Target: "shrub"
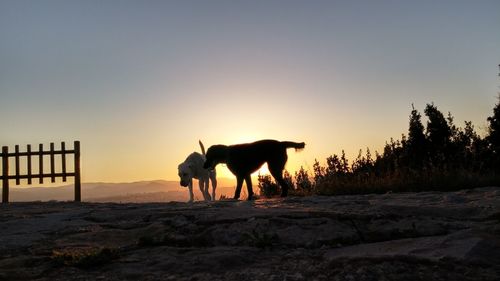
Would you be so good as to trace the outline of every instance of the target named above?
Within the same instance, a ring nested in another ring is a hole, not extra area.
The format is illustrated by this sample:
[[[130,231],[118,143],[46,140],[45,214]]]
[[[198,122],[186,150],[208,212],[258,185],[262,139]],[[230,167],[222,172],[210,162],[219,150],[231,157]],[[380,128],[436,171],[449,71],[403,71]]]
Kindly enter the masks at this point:
[[[272,179],[271,175],[265,174],[267,175],[260,175],[259,173],[258,178],[258,185],[260,192],[260,194],[268,198],[278,195],[281,193],[281,189],[277,183]]]
[[[296,192],[299,194],[308,195],[312,193],[313,191],[313,182],[310,180],[308,172],[301,166],[300,170],[296,172],[295,172]]]

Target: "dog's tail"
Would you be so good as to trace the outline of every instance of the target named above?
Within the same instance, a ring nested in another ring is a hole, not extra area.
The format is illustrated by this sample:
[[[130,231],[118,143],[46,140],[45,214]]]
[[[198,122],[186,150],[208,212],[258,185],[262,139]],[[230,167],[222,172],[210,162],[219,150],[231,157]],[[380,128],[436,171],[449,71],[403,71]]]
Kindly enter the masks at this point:
[[[202,144],[201,140],[199,140],[199,144],[203,155],[204,155],[205,157],[206,153],[203,143]]]
[[[305,143],[303,142],[298,143],[296,142],[284,141],[280,143],[286,147],[284,148],[293,148],[297,151],[304,149],[305,145]]]

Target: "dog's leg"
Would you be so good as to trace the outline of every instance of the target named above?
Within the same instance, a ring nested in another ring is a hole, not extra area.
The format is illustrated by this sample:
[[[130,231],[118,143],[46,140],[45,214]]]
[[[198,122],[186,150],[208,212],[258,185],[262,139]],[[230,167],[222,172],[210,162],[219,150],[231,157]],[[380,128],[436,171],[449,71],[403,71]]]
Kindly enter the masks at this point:
[[[281,193],[281,197],[286,197],[288,193],[288,185],[284,180],[282,174],[286,161],[286,157],[283,162],[283,159],[279,159],[282,161],[277,161],[273,163],[268,163],[268,167],[271,174],[281,187],[282,191]]]
[[[206,195],[208,201],[211,201],[212,199],[209,192],[209,177],[207,177],[204,181],[204,191]]]
[[[239,199],[244,179],[243,178],[238,176],[237,179],[237,185],[234,197],[234,199]]]
[[[212,200],[216,201],[216,190],[217,182],[216,177],[214,173],[211,173],[210,178],[212,185]]]
[[[201,192],[203,196],[205,201],[206,201],[206,194],[204,192],[203,186],[203,182],[200,178],[198,181],[199,185],[200,192]]]
[[[192,184],[193,186],[192,180],[192,178],[189,182],[188,186],[190,198],[189,202],[191,202],[189,203],[193,202],[194,198],[193,189]]]
[[[206,201],[210,200],[207,198],[207,194],[205,190],[205,185],[204,180],[200,178],[198,181],[199,183],[199,188],[203,196],[205,201]]]
[[[248,196],[247,200],[252,200],[253,198],[253,191],[251,177],[249,174],[245,179],[246,184],[247,186]]]
[[[289,187],[285,180],[284,180],[282,176],[281,176],[278,178],[275,177],[276,181],[280,184],[282,190],[281,193],[281,197],[286,197],[288,195],[288,191]]]

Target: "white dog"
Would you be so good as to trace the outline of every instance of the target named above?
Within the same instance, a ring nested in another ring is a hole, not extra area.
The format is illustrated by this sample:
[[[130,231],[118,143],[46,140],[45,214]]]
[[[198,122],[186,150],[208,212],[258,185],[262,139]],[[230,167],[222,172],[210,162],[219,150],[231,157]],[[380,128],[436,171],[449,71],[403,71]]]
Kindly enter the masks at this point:
[[[188,187],[189,189],[190,198],[189,202],[193,202],[193,178],[198,180],[200,190],[203,195],[205,201],[215,200],[215,190],[217,185],[216,174],[215,170],[204,169],[203,166],[206,160],[205,155],[205,150],[203,145],[201,141],[199,141],[200,146],[203,154],[197,153],[199,152],[194,152],[187,157],[185,161],[178,166],[178,174],[180,178],[180,185],[184,187]],[[210,196],[209,190],[209,179],[212,183],[212,196]]]

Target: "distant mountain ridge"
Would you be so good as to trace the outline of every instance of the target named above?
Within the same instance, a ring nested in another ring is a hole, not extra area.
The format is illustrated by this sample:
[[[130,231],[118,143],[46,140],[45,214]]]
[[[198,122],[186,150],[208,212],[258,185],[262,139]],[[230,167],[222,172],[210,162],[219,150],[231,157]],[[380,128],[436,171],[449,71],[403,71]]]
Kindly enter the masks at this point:
[[[157,202],[180,201],[187,201],[189,197],[187,188],[181,187],[178,181],[158,180],[124,183],[106,183],[102,182],[90,183],[82,183],[82,200],[96,202]],[[10,187],[10,202],[39,201],[71,201],[74,197],[74,184],[69,184],[56,187],[42,187],[38,186],[30,187]],[[234,193],[234,187],[227,187],[230,182],[234,182],[233,180],[220,178],[218,181],[218,187],[216,191],[217,200],[223,194],[227,195]],[[203,198],[199,190],[198,183],[195,179],[193,186],[195,198]]]

